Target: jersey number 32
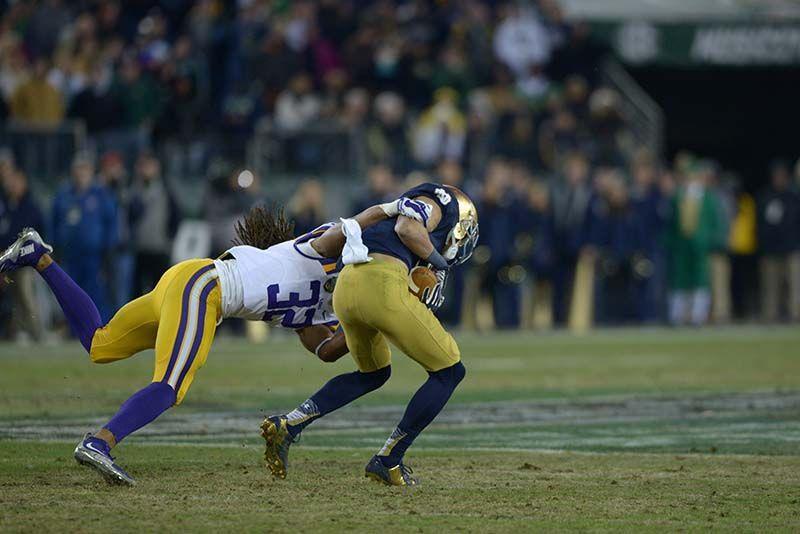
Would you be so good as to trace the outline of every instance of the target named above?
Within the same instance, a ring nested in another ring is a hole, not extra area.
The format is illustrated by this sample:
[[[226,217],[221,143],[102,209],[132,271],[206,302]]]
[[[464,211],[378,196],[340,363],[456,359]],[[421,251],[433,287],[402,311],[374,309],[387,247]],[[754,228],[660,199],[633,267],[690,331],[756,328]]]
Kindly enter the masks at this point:
[[[310,295],[306,298],[302,298],[299,292],[289,291],[288,298],[282,298],[280,284],[272,284],[267,287],[267,310],[264,315],[263,320],[267,322],[272,322],[277,318],[282,316],[280,323],[284,328],[298,329],[312,325],[317,306],[319,302],[321,282],[313,279],[310,283]]]

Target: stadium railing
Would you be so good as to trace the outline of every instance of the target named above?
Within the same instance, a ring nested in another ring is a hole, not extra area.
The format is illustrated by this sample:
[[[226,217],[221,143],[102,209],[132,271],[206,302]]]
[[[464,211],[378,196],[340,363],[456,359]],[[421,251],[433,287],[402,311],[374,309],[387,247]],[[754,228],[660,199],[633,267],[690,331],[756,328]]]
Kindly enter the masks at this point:
[[[640,144],[650,149],[654,155],[660,158],[664,152],[664,123],[663,112],[660,107],[633,78],[617,60],[611,59],[604,62],[602,69],[603,80],[604,84],[616,90],[621,96],[623,108],[623,112],[628,120],[633,132]]]
[[[58,179],[68,174],[75,153],[85,149],[86,145],[86,128],[82,120],[67,120],[56,126],[45,126],[15,121],[9,121],[0,125],[0,146],[9,148],[13,153],[18,166],[26,171],[30,178],[36,181],[38,185],[48,188],[53,187]]]
[[[361,130],[331,121],[320,121],[292,130],[281,128],[266,117],[258,123],[248,149],[248,159],[251,163],[251,168],[260,175],[276,177],[283,175],[295,176],[302,175],[329,175],[347,177],[356,177],[364,174],[366,156],[364,152],[363,134]]]

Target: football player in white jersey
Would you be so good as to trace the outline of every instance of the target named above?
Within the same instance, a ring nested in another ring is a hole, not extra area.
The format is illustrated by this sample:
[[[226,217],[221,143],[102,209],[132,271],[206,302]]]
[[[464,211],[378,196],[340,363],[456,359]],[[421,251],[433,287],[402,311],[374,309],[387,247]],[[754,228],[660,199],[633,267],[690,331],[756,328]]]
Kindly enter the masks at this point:
[[[182,262],[167,270],[152,291],[123,306],[107,324],[103,324],[93,300],[51,259],[52,247],[46,244],[34,229],[25,229],[0,257],[0,273],[27,267],[35,268],[51,288],[73,330],[94,363],[108,363],[122,360],[146,349],[155,349],[155,370],[151,384],[131,396],[96,434],[87,434],[74,451],[76,460],[95,469],[111,482],[132,485],[135,480],[115,462],[109,451],[124,438],[152,421],[169,408],[181,403],[197,371],[205,363],[218,324],[229,316],[261,321],[296,330],[304,346],[326,361],[333,361],[348,351],[343,334],[333,335],[331,327],[336,323],[331,302],[338,258],[346,242],[342,224],[329,224],[293,240],[293,225],[286,221],[283,212],[256,207],[237,226],[238,244],[217,259],[196,259]],[[419,219],[420,208],[413,199],[401,198],[396,201],[369,208],[343,224],[368,227],[384,219],[401,215]]]

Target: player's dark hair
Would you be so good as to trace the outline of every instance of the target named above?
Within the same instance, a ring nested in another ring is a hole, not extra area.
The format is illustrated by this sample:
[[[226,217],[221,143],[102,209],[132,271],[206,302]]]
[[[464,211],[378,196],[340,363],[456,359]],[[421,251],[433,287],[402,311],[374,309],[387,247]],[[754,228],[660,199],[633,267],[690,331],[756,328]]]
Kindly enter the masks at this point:
[[[294,238],[294,222],[287,220],[283,208],[273,205],[269,207],[262,205],[252,207],[244,217],[236,222],[235,227],[236,237],[233,241],[233,245],[247,245],[262,249],[268,248],[274,245]]]

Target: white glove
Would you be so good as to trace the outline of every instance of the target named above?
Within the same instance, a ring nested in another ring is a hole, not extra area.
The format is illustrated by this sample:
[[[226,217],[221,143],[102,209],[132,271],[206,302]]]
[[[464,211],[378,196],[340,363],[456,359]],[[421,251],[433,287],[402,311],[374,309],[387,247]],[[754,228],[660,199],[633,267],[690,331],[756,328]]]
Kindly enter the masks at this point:
[[[447,271],[443,270],[436,270],[435,273],[437,279],[437,283],[431,288],[427,288],[423,291],[421,301],[430,309],[435,313],[445,301],[444,291],[446,283]]]
[[[392,218],[400,215],[405,216],[418,221],[427,226],[427,222],[432,212],[431,206],[424,202],[407,198],[408,197],[400,197],[397,200],[379,205],[388,218]]]
[[[432,207],[428,204],[424,202],[403,197],[401,197],[397,202],[399,215],[405,216],[410,218],[416,220],[426,226],[432,212]]]

